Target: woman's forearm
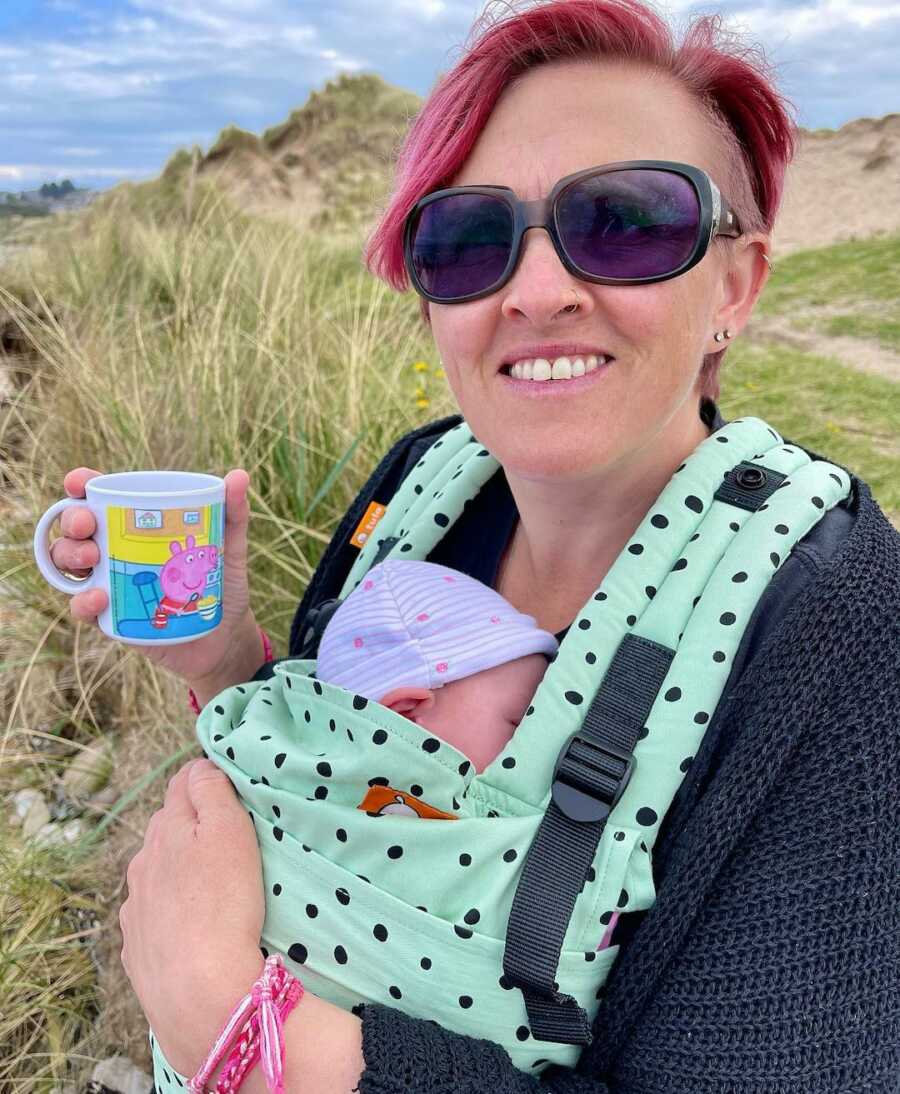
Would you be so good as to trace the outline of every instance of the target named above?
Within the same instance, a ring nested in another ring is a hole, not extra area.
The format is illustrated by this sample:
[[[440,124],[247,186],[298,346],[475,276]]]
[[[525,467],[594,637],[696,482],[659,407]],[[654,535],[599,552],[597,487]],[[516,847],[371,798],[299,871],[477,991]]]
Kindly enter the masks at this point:
[[[307,992],[285,1019],[283,1030],[285,1048],[284,1079],[284,1094],[350,1094],[357,1087],[364,1068],[361,1035],[361,1022],[359,1018]],[[245,1094],[268,1094],[262,1066],[258,1061],[240,1087]]]
[[[350,1094],[358,1084],[364,1068],[360,1018],[306,991],[284,1020],[283,1031],[285,1053],[283,1077],[285,1094]],[[235,1005],[251,989],[253,975],[239,985],[230,977],[225,977],[222,987],[197,1016],[188,1039],[191,1043],[183,1061],[169,1057],[171,1064],[190,1077],[198,1071]],[[268,1094],[261,1062],[257,1061],[241,1085],[242,1094]],[[213,1090],[225,1065],[224,1059],[207,1081],[207,1090]],[[257,976],[262,970],[263,962],[260,956]]]

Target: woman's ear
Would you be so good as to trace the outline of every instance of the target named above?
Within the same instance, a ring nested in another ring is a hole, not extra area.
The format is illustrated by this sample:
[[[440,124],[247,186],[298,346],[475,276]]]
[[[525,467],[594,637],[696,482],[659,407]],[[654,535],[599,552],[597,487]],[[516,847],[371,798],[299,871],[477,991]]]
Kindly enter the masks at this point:
[[[427,710],[433,706],[435,701],[434,692],[429,689],[411,686],[394,688],[379,700],[380,704],[389,708],[395,712],[404,716],[415,722]]]
[[[733,241],[734,247],[728,254],[726,272],[722,282],[719,304],[714,317],[709,337],[713,337],[715,332],[729,328],[733,336],[739,333],[745,326],[755,305],[765,286],[772,268],[762,256],[771,254],[771,239],[768,234],[755,233],[743,236]],[[719,344],[706,352],[716,352],[725,346]]]

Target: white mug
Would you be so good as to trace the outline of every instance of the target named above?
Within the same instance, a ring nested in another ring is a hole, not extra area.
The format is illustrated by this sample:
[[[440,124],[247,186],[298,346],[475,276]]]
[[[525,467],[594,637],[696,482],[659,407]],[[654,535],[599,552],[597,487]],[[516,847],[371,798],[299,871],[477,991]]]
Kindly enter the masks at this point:
[[[73,595],[95,587],[106,590],[108,606],[97,618],[102,633],[127,644],[179,644],[196,640],[216,628],[222,620],[225,484],[222,478],[208,474],[167,470],[119,472],[92,477],[85,484],[86,498],[66,498],[52,505],[39,519],[34,536],[34,556],[44,578],[57,589]],[[62,510],[77,505],[92,511],[97,526],[93,537],[101,555],[90,576],[80,580],[64,576],[51,561],[47,540],[51,524]]]

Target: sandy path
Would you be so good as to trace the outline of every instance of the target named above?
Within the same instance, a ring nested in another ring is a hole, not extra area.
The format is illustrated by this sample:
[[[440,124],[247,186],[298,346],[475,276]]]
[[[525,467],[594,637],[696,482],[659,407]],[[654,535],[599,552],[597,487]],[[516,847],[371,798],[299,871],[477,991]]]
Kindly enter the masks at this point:
[[[876,341],[847,336],[825,336],[814,330],[799,329],[790,316],[757,315],[751,317],[743,333],[749,340],[791,346],[805,352],[832,358],[849,367],[900,382],[900,355],[882,346]],[[825,309],[804,314],[826,317]]]

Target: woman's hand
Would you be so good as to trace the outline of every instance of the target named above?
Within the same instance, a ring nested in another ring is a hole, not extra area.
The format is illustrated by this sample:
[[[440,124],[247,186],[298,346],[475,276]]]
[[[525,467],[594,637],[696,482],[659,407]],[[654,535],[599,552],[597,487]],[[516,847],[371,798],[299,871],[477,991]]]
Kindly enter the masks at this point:
[[[223,541],[223,615],[221,624],[212,632],[192,642],[172,645],[132,644],[133,648],[195,687],[209,679],[213,694],[231,682],[247,680],[263,661],[262,645],[250,606],[247,568],[249,509],[247,497],[249,477],[244,469],[234,469],[225,476],[225,521]],[[63,535],[52,542],[49,549],[50,557],[56,566],[76,576],[87,576],[100,559],[99,547],[93,538],[97,523],[90,508],[73,506],[61,513],[60,525]],[[90,589],[71,597],[70,614],[75,619],[97,624],[97,617],[108,605],[108,594],[102,589]],[[101,472],[82,467],[68,471],[63,484],[67,494],[73,498],[85,497],[85,483]]]
[[[189,762],[170,780],[163,807],[151,816],[143,846],[130,863],[127,871],[128,895],[118,914],[123,936],[121,960],[163,1054],[175,1069],[190,1078],[198,1071],[235,1005],[250,989],[265,965],[259,946],[265,911],[261,862],[254,826],[226,774],[205,758]]]

